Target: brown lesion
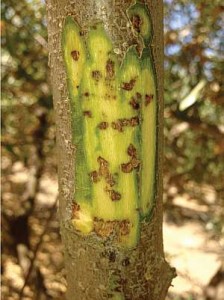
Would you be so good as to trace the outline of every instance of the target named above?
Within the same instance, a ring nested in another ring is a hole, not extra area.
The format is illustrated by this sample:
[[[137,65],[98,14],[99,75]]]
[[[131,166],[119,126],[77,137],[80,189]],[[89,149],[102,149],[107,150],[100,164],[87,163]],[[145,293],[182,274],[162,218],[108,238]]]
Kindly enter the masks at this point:
[[[85,92],[84,95],[85,97],[89,97],[89,92]]]
[[[152,101],[154,97],[154,95],[152,94],[146,94],[145,97],[145,106],[148,106]]]
[[[129,119],[125,118],[119,119],[115,122],[112,122],[112,127],[114,130],[118,130],[119,132],[123,132],[124,127],[129,127],[127,126],[133,127],[138,126],[140,122],[140,121],[138,116],[135,116]]]
[[[120,220],[107,220],[107,221],[100,218],[95,217],[94,220],[94,230],[98,236],[99,235],[101,237],[108,237],[112,235],[114,235],[118,240],[122,237],[120,236],[125,236],[129,235],[131,228],[131,223],[128,219]]]
[[[121,88],[127,91],[131,91],[133,89],[136,82],[136,79],[132,79],[128,82],[123,82]]]
[[[109,171],[109,162],[102,157],[100,155],[97,159],[97,163],[98,162],[100,166],[99,167],[99,172],[100,176],[105,177],[108,175]]]
[[[113,61],[110,59],[108,59],[106,65],[106,70],[107,78],[109,79],[113,79],[115,74],[115,65],[114,61]]]
[[[95,170],[90,173],[89,174],[90,178],[93,183],[96,183],[100,181],[102,177],[103,178],[104,178],[107,184],[111,187],[115,185],[116,183],[114,176],[110,173],[109,166],[109,162],[102,157],[100,155],[97,159],[98,164],[99,162],[99,167],[98,171]],[[113,192],[111,192],[111,198],[113,201],[120,200],[118,194],[116,194]],[[107,190],[107,187],[106,188]]]
[[[77,50],[73,50],[72,52],[71,50],[71,55],[73,59],[73,60],[78,61],[80,56],[80,52]]]
[[[114,186],[115,184],[116,183],[114,178],[112,174],[110,173],[109,168],[109,162],[102,157],[100,155],[97,159],[98,162],[100,166],[99,167],[99,175],[103,177],[105,180],[107,184],[109,184],[110,187]]]
[[[99,129],[104,130],[108,128],[109,127],[109,123],[104,121],[104,122],[99,123],[98,126]]]
[[[135,96],[133,96],[129,102],[129,103],[134,110],[138,110],[140,107],[140,102],[142,97],[140,93],[137,92]]]
[[[137,155],[137,150],[134,146],[133,144],[130,144],[127,150],[127,153],[131,158],[129,162],[121,164],[121,168],[122,172],[126,173],[130,173],[135,169],[139,169],[141,162],[138,158]]]
[[[106,188],[105,190],[109,195],[112,201],[119,201],[121,198],[121,194],[118,192],[114,190]]]
[[[98,70],[94,70],[93,72],[92,70],[92,75],[93,79],[97,82],[99,82],[99,81],[102,77],[102,75],[100,71]]]
[[[91,118],[92,116],[92,112],[88,110],[84,110],[86,111],[83,111],[83,115],[86,117]]]
[[[131,22],[133,26],[133,27],[136,31],[136,32],[140,33],[141,29],[142,21],[139,15],[137,14],[133,15],[131,18]]]
[[[100,177],[98,172],[96,171],[91,171],[93,172],[89,173],[90,178],[93,183],[96,183],[100,181]]]

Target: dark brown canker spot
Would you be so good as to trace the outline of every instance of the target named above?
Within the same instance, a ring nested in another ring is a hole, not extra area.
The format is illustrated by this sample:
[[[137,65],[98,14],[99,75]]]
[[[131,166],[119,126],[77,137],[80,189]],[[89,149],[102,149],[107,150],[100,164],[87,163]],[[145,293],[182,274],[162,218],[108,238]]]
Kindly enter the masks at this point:
[[[137,15],[133,15],[131,18],[131,21],[134,28],[138,33],[140,33],[140,29],[142,22],[140,16],[136,14]]]
[[[134,148],[133,144],[130,144],[127,150],[128,155],[132,157],[137,155],[137,151],[135,147]]]
[[[114,69],[114,65],[115,65],[113,61],[110,59],[108,59],[106,65],[106,69],[107,77],[110,79],[114,78],[115,71]]]
[[[137,116],[133,117],[129,119],[123,118],[125,119],[119,119],[115,122],[111,122],[113,123],[111,124],[113,129],[120,131],[118,132],[123,132],[123,127],[129,126],[133,127],[139,125],[139,118],[140,117]]]
[[[85,92],[84,95],[85,97],[89,97],[89,92]]]
[[[98,124],[98,128],[102,130],[103,130],[107,129],[109,125],[108,122],[102,122]]]
[[[130,144],[127,150],[128,155],[131,156],[131,160],[127,163],[125,163],[121,164],[121,168],[122,172],[126,173],[130,173],[131,172],[135,169],[138,169],[141,163],[141,162],[137,157],[137,149],[132,145],[134,144]]]
[[[83,111],[83,115],[90,118],[92,117],[92,115],[91,111]]]
[[[131,161],[131,163],[133,167],[134,168],[138,168],[140,164],[140,160],[134,157],[133,157]]]
[[[121,235],[128,235],[130,232],[130,228],[131,226],[130,221],[126,220],[122,220],[120,223],[120,231]]]
[[[106,221],[102,219],[95,217],[94,218],[94,230],[96,233],[98,235],[102,237],[107,237],[115,233],[117,236],[118,237],[121,235],[128,235],[130,232],[131,224],[129,220],[125,219],[120,221],[121,220]]]
[[[102,76],[101,72],[97,70],[93,71],[92,72],[92,77],[98,82]]]
[[[138,103],[134,97],[133,96],[130,102],[129,100],[129,103],[132,107],[133,109],[138,110],[140,108],[140,104]]]
[[[129,173],[133,171],[133,167],[131,163],[132,162],[127,162],[129,163],[125,163],[121,164],[121,170],[125,173]]]
[[[107,237],[113,233],[114,229],[115,226],[114,221],[104,221],[103,219],[97,218],[95,216],[94,221],[94,229],[97,235],[101,236],[102,237]]]
[[[139,125],[139,117],[136,116],[136,117],[131,118],[130,121],[130,125],[133,127]]]
[[[100,165],[100,167],[104,167],[105,168],[106,166],[106,169],[109,165],[108,161],[103,158],[104,157],[99,156],[97,159],[97,161]]]
[[[103,177],[105,179],[106,183],[110,185],[111,187],[116,184],[115,180],[109,170],[109,165],[108,161],[103,158],[104,157],[99,156],[97,159],[97,162],[100,164],[99,169],[98,175]]]
[[[113,177],[109,172],[109,171],[108,169],[108,173],[106,177],[105,178],[106,181],[111,187],[115,185],[116,182],[115,181]]]
[[[118,130],[120,132],[124,131],[123,130],[121,123],[119,121],[117,122],[112,122],[112,127],[114,130]]]
[[[71,53],[72,58],[76,61],[78,61],[80,55],[79,51],[75,50],[74,49]]]
[[[102,157],[98,157],[97,160],[100,165],[99,168],[99,175],[104,177],[104,178],[108,176],[109,172],[109,165],[108,161],[107,161],[103,158]]]
[[[134,79],[132,79],[128,82],[124,82],[122,83],[122,87],[121,88],[125,90],[130,91],[132,90],[135,84],[136,80]]]
[[[119,201],[121,198],[121,194],[120,193],[113,190],[110,190],[109,192],[111,200],[114,201]]]
[[[154,96],[153,94],[148,95],[147,93],[145,96],[145,106],[148,106],[151,102],[153,100]]]
[[[99,175],[97,171],[91,171],[93,172],[89,173],[90,178],[93,183],[96,183],[100,180]]]

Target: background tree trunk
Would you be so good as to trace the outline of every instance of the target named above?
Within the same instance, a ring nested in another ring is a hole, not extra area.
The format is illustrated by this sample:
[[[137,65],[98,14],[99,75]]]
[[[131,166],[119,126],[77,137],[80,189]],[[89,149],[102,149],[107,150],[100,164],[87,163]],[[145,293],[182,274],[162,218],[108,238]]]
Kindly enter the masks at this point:
[[[175,272],[169,267],[164,258],[162,236],[162,179],[163,109],[163,6],[162,0],[145,1],[151,15],[153,28],[153,37],[151,41],[151,47],[156,74],[158,107],[157,112],[158,125],[157,134],[156,176],[155,203],[151,217],[148,221],[142,221],[140,239],[136,247],[130,249],[122,247],[110,240],[103,239],[93,234],[83,236],[75,231],[71,223],[71,213],[74,202],[75,179],[73,170],[75,166],[75,147],[72,142],[71,110],[67,86],[66,74],[61,45],[63,25],[66,17],[70,15],[81,27],[85,31],[98,20],[102,21],[121,61],[130,46],[134,44],[136,37],[130,28],[126,25],[128,20],[126,12],[129,7],[134,4],[132,0],[86,0],[47,0],[49,45],[49,61],[52,77],[52,86],[57,128],[58,164],[60,202],[60,218],[62,239],[65,247],[65,259],[67,275],[68,289],[67,296],[69,300],[86,300],[115,299],[138,300],[142,299],[149,300],[164,300]]]

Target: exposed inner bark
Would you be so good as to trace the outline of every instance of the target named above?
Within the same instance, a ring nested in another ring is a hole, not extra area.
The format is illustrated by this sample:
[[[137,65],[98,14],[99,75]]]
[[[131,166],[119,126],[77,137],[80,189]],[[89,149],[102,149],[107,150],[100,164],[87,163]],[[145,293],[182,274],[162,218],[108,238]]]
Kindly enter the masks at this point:
[[[74,124],[74,115],[72,120],[72,106],[68,93],[68,83],[61,46],[61,34],[65,18],[69,15],[82,27],[78,35],[85,38],[91,25],[101,21],[113,43],[114,50],[120,65],[130,46],[141,44],[138,35],[134,34],[131,26],[127,26],[130,19],[134,28],[147,45],[149,39],[147,22],[143,22],[136,19],[133,25],[133,18],[128,18],[127,11],[133,3],[131,0],[102,1],[98,2],[91,0],[84,1],[58,0],[47,0],[50,61],[52,76],[52,84],[57,127],[57,143],[59,154],[59,171],[60,211],[62,239],[65,246],[65,257],[68,287],[67,296],[69,300],[102,299],[149,300],[163,300],[174,274],[164,259],[161,228],[162,220],[162,187],[161,183],[162,173],[162,95],[163,91],[162,84],[163,71],[162,50],[162,0],[156,0],[152,3],[148,1],[147,6],[151,14],[153,26],[153,44],[157,46],[152,49],[153,63],[156,71],[157,83],[157,95],[146,92],[140,94],[137,88],[137,77],[133,76],[116,83],[116,66],[113,58],[107,59],[102,71],[96,65],[90,73],[97,90],[105,78],[108,90],[117,84],[123,93],[131,113],[125,117],[118,117],[114,120],[103,119],[97,122],[96,127],[100,134],[109,134],[110,129],[115,134],[123,135],[131,129],[136,130],[142,125],[139,113],[143,108],[150,110],[156,99],[159,104],[157,111],[157,130],[156,176],[154,200],[143,201],[141,208],[136,205],[136,212],[131,219],[117,213],[117,219],[112,220],[94,216],[97,207],[89,211],[89,200],[92,194],[91,188],[84,188],[88,185],[95,188],[98,184],[102,184],[106,195],[110,198],[112,205],[121,205],[123,198],[123,194],[117,187],[120,174],[124,176],[134,176],[134,172],[143,172],[139,182],[154,175],[144,170],[145,161],[142,165],[139,158],[141,154],[133,142],[129,143],[126,149],[127,160],[121,163],[119,176],[116,175],[108,158],[103,156],[96,157],[96,166],[90,170],[84,163],[77,168],[77,162],[84,160],[83,149],[76,149],[74,141],[74,134],[81,137],[82,133]],[[76,78],[73,83],[75,95],[82,94],[82,101],[91,102],[95,91],[89,91],[88,86],[82,91],[82,83]],[[74,48],[68,53],[74,63],[82,63],[84,57],[81,49]],[[93,122],[96,113],[90,109],[84,109],[77,113],[83,118],[83,122]],[[78,221],[85,217],[85,226],[78,224],[85,234],[75,231],[71,221],[71,214]],[[75,183],[78,179],[79,184],[78,195],[83,195],[83,202],[74,202]],[[138,13],[132,12],[135,16],[143,11],[142,20],[147,20],[148,13],[144,13],[145,6],[139,3],[137,7]],[[112,104],[118,101],[117,95],[107,91],[108,103]],[[139,236],[135,247],[123,247],[121,243],[128,244],[130,240],[134,239]],[[145,219],[138,228],[134,226],[140,223],[138,217],[140,213]],[[84,169],[86,176],[77,178],[72,170],[77,170],[77,174],[82,174]],[[151,216],[144,214],[154,205]],[[145,189],[140,191],[141,197],[144,197]],[[142,152],[147,150],[149,145],[144,146]],[[148,83],[147,73],[144,78]],[[130,174],[124,171],[131,169]],[[97,33],[98,24],[94,28]],[[145,126],[151,125],[146,122]]]

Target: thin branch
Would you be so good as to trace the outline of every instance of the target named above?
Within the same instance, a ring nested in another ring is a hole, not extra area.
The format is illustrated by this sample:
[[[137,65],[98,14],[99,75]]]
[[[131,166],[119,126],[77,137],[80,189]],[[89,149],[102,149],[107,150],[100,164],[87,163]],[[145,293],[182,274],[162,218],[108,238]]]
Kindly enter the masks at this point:
[[[28,272],[27,273],[25,279],[24,284],[19,294],[19,299],[22,300],[25,288],[27,285],[31,274],[33,270],[34,265],[38,252],[43,241],[43,239],[47,232],[49,228],[50,223],[55,213],[55,209],[57,205],[57,199],[58,201],[57,197],[53,205],[50,210],[50,214],[48,218],[44,227],[44,229],[35,248],[33,252],[33,257],[31,260]]]

